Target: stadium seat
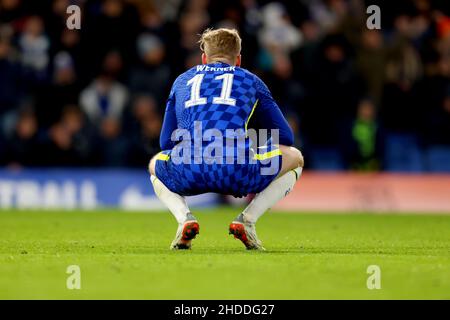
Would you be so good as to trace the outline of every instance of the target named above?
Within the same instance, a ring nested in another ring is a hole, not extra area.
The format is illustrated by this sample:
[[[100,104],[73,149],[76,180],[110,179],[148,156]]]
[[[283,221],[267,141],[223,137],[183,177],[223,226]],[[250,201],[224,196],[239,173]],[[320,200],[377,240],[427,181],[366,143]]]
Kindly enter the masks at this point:
[[[427,163],[429,171],[434,172],[445,172],[450,173],[450,147],[446,146],[435,146],[428,149],[427,154]]]
[[[315,148],[312,150],[310,150],[308,161],[311,168],[315,170],[334,171],[346,169],[345,168],[342,157],[338,150],[331,148]]]
[[[385,170],[393,172],[420,172],[424,171],[424,166],[422,154],[418,145],[416,137],[414,135],[406,134],[388,134],[386,138],[385,151]]]

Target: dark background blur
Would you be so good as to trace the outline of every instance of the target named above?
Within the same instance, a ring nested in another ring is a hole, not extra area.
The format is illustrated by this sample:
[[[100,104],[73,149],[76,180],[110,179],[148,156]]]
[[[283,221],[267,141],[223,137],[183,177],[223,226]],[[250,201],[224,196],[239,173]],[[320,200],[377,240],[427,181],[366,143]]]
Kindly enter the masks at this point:
[[[314,0],[308,1],[296,0],[276,2],[249,0],[210,1],[206,0],[92,0],[80,1],[58,0],[0,0],[0,164],[11,168],[56,166],[67,167],[146,167],[150,157],[159,151],[159,135],[166,98],[173,80],[189,67],[200,63],[200,52],[197,44],[198,34],[208,27],[233,27],[239,30],[243,39],[243,66],[257,74],[266,82],[295,131],[297,144],[304,151],[307,167],[321,170],[408,171],[417,172],[450,171],[450,14],[445,1],[410,1]],[[71,3],[82,7],[82,25],[79,31],[66,29],[66,9]],[[366,29],[366,6],[377,3],[381,8],[382,30]]]

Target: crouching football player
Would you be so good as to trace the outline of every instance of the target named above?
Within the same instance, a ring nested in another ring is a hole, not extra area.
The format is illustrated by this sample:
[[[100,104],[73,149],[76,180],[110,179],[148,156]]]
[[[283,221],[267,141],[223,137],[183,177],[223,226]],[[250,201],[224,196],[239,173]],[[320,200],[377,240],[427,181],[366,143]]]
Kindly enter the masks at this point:
[[[229,231],[249,249],[264,250],[257,236],[255,226],[257,221],[266,211],[289,193],[302,173],[303,159],[301,152],[293,147],[293,133],[265,84],[255,75],[241,67],[241,39],[236,30],[225,29],[205,30],[201,37],[200,43],[203,64],[192,68],[179,76],[174,82],[167,103],[160,140],[161,152],[150,161],[149,168],[152,183],[156,194],[174,215],[179,225],[175,238],[171,245],[171,249],[190,249],[192,240],[199,232],[199,223],[190,211],[184,197],[209,192],[234,195],[240,197],[250,194],[257,194],[244,211],[236,217],[229,227]],[[248,135],[250,119],[253,128],[264,129],[278,133],[278,139],[268,139],[264,147],[258,147]],[[215,147],[223,146],[224,152],[206,152],[213,139],[207,132],[215,132]],[[231,131],[243,143],[229,144]],[[273,163],[277,164],[274,170],[267,168]],[[223,135],[224,139],[218,140],[217,134]],[[239,158],[242,150],[245,155],[243,159]],[[205,133],[198,138],[199,131]]]

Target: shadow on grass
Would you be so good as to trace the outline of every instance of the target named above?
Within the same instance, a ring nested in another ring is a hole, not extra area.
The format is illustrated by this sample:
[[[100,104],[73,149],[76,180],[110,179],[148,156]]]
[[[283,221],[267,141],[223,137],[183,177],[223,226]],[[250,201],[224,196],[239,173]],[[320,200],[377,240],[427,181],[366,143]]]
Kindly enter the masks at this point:
[[[386,249],[381,248],[356,248],[316,247],[279,248],[269,249],[265,251],[246,250],[243,248],[225,248],[221,247],[213,248],[206,248],[198,247],[188,250],[178,250],[141,248],[134,250],[122,250],[116,254],[138,254],[161,255],[175,255],[179,254],[196,255],[320,255],[324,254],[345,255],[380,255],[403,256],[420,256],[439,257],[446,256],[450,258],[450,253],[447,247],[398,247]]]
[[[132,247],[128,246],[124,246],[116,247],[112,250],[111,246],[106,247],[100,246],[89,246],[72,244],[61,247],[38,247],[30,248],[25,245],[20,248],[5,250],[1,254],[8,254],[24,256],[29,255],[81,255],[116,256],[141,255],[153,256],[158,255],[165,257],[180,255],[202,256],[213,255],[287,255],[293,256],[298,255],[306,256],[315,255],[376,255],[399,256],[416,256],[439,257],[448,257],[450,260],[450,251],[448,247],[444,246],[423,246],[419,247],[409,246],[399,246],[387,248],[371,247],[350,248],[348,247],[284,247],[266,248],[266,251],[247,250],[242,247],[207,247],[197,246],[189,250],[171,250],[165,247],[136,246]]]

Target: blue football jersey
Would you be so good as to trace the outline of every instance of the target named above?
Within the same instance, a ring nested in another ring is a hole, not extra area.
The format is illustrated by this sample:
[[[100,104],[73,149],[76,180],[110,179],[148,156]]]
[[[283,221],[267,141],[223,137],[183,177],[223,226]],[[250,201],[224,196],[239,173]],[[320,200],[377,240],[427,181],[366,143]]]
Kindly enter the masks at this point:
[[[257,76],[245,69],[222,63],[216,63],[205,65],[199,65],[192,68],[178,77],[173,84],[167,103],[164,122],[160,140],[162,150],[172,149],[176,143],[170,139],[174,129],[187,129],[193,138],[196,124],[201,123],[202,130],[217,129],[226,137],[226,129],[234,130],[241,129],[246,131],[250,118],[259,128],[279,130],[279,144],[292,145],[293,141],[293,135],[291,130],[267,87]]]
[[[247,136],[249,120],[258,128],[279,130],[279,144],[293,145],[293,134],[288,124],[264,83],[257,76],[242,68],[220,63],[196,66],[179,76],[174,82],[167,102],[160,142],[162,151],[157,157],[156,168],[156,175],[171,191],[183,195],[193,195],[208,192],[214,192],[239,196],[262,191],[277,175],[281,167],[281,155],[277,146],[264,149],[265,154],[258,153]],[[212,159],[196,158],[205,156],[202,150],[213,141],[204,138],[208,130],[213,130],[221,135],[224,149],[222,161],[216,161],[217,154],[211,155],[214,161],[206,161]],[[187,162],[177,162],[178,148],[186,140],[184,135],[174,139],[173,133],[181,130],[190,135],[189,146],[192,150]],[[244,149],[245,160],[243,164],[238,161],[228,162],[229,150],[235,160],[240,154],[239,147]],[[232,146],[228,144],[229,140],[234,140]],[[276,162],[264,162],[265,158]],[[268,166],[272,170],[264,171]],[[196,132],[200,131],[201,136]]]

